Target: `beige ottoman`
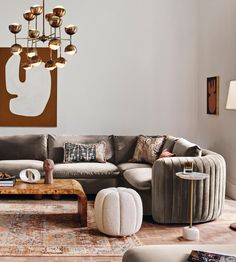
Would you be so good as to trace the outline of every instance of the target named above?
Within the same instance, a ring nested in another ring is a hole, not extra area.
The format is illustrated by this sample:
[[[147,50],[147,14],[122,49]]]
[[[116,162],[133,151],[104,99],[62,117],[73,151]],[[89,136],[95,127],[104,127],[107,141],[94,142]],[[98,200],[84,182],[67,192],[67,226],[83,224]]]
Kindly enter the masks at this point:
[[[112,236],[124,236],[131,235],[137,232],[140,228],[142,223],[143,213],[142,203],[141,199],[139,195],[136,191],[132,189],[119,187],[120,188],[109,188],[101,190],[97,195],[95,201],[95,218],[98,229],[103,233]]]

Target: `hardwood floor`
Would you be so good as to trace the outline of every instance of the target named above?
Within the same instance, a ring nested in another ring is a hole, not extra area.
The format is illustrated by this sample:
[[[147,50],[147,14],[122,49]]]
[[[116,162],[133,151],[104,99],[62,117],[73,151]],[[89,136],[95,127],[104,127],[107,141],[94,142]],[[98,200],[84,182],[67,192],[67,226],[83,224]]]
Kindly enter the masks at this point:
[[[136,234],[142,243],[143,245],[162,244],[197,244],[195,243],[204,244],[236,244],[236,231],[232,231],[229,227],[230,223],[236,222],[236,201],[226,200],[224,209],[223,213],[220,218],[215,221],[202,224],[196,225],[200,231],[200,240],[191,242],[183,240],[181,236],[183,225],[159,225],[153,222],[150,217],[145,217],[141,230]],[[119,257],[52,257],[2,257],[0,259],[1,262],[24,262],[28,261],[33,262],[47,262],[49,261],[56,262],[119,262],[123,259]]]

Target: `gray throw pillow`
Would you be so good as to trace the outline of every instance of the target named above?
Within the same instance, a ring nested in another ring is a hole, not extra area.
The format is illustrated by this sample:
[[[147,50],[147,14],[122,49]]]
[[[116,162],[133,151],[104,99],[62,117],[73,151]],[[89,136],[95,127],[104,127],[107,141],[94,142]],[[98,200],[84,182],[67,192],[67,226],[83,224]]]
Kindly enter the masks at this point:
[[[79,162],[98,162],[102,163],[106,162],[105,153],[106,144],[103,140],[101,142],[93,144],[81,144],[65,143],[64,148],[64,162],[66,163]]]
[[[201,150],[199,146],[190,142],[183,138],[179,138],[175,143],[172,153],[176,154],[176,156],[185,156],[192,157],[201,156]]]

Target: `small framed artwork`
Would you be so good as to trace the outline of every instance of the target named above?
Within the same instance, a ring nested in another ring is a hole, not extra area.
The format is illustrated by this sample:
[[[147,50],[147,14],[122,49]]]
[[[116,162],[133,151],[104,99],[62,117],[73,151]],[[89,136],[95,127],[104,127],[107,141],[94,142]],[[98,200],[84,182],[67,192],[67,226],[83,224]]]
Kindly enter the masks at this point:
[[[220,114],[219,113],[219,76],[216,76],[212,77],[208,77],[207,80],[207,114],[216,115]]]

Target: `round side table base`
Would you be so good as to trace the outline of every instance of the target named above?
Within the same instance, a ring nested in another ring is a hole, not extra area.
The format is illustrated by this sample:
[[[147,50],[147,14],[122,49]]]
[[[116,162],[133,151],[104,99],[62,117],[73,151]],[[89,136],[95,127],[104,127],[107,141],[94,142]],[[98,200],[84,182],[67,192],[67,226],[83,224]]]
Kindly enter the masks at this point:
[[[191,229],[188,225],[187,227],[184,227],[183,230],[183,237],[185,240],[196,241],[194,240],[199,240],[199,230],[195,227],[191,227]]]

